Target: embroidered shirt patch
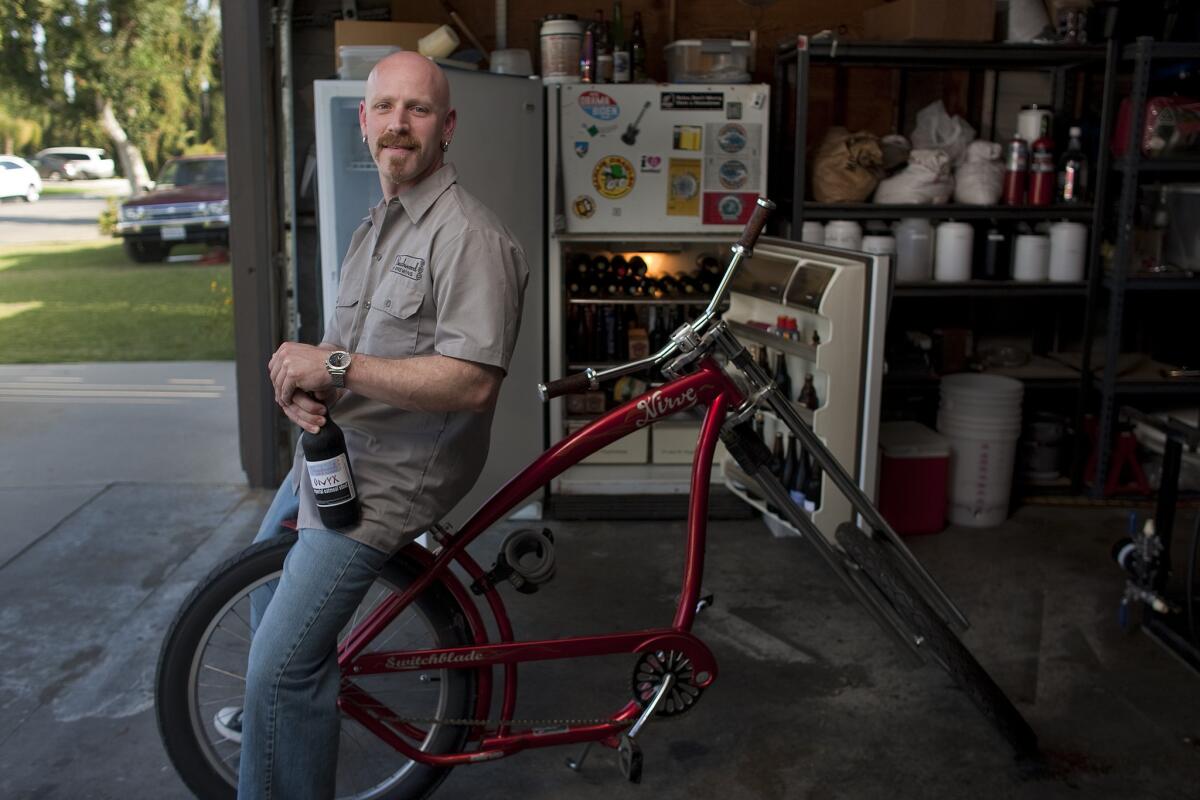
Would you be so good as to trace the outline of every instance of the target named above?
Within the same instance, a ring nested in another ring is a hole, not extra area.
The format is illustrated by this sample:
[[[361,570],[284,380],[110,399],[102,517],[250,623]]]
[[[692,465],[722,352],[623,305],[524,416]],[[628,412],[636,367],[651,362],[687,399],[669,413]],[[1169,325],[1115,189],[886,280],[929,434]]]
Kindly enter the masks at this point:
[[[418,257],[406,255],[399,255],[391,268],[391,272],[398,274],[413,280],[420,280],[423,274],[425,260]]]

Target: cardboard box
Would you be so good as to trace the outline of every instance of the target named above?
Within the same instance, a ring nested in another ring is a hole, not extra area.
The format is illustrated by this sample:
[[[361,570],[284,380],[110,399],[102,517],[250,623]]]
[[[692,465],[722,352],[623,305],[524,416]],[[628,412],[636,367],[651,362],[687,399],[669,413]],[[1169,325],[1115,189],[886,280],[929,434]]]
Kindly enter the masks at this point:
[[[995,24],[995,0],[895,0],[884,4],[863,11],[865,39],[887,41],[918,40],[993,41]]]
[[[700,424],[695,422],[678,422],[664,421],[653,426],[651,437],[651,462],[659,464],[691,464],[700,433]]]
[[[643,428],[618,440],[580,461],[581,464],[639,464],[646,463],[649,443],[649,428]],[[567,422],[568,435],[589,424],[581,421]]]
[[[434,31],[441,26],[431,23],[387,22],[345,20],[335,20],[335,54],[341,46],[360,45],[394,45],[406,50],[417,51],[419,39]]]

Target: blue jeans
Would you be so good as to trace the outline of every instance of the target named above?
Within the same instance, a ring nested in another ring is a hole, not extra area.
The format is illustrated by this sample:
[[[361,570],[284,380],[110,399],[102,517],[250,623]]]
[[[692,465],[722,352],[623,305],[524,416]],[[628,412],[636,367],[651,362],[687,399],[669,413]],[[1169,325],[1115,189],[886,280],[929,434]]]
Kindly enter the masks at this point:
[[[292,474],[290,470],[280,486],[267,511],[253,540],[255,544],[274,538],[284,532],[283,522],[287,520],[296,520],[299,508],[299,496],[292,489]],[[272,581],[251,593],[251,612],[250,626],[252,635],[257,628],[277,586],[278,581]]]
[[[388,559],[388,555],[337,533],[321,529],[301,529],[297,544],[288,552],[280,580],[253,636],[247,670],[238,794],[239,800],[301,800],[334,798],[340,724],[337,700],[341,678],[336,656],[337,638]]]

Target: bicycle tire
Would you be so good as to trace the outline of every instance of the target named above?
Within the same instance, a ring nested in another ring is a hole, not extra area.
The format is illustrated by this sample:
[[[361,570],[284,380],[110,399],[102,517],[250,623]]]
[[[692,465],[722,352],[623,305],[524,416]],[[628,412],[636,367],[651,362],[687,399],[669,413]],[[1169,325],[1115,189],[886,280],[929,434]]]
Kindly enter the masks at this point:
[[[234,798],[236,794],[236,769],[222,768],[202,737],[208,722],[207,713],[197,706],[193,672],[199,653],[222,611],[257,587],[281,571],[285,556],[298,537],[290,532],[252,546],[214,568],[188,596],[168,629],[159,657],[156,679],[156,713],[160,735],[170,760],[188,788],[200,798]],[[435,648],[474,644],[459,604],[446,588],[437,582],[415,600],[416,611],[430,623]],[[448,774],[450,768],[438,768],[405,759],[405,766],[390,778],[404,774],[393,786],[382,781],[368,793],[348,795],[383,800],[415,800],[428,797]],[[475,707],[476,679],[474,670],[441,670],[439,716],[450,718],[471,717]],[[437,726],[421,746],[425,751],[436,754],[462,751],[470,731],[464,726]],[[421,569],[400,553],[386,564],[379,578],[387,592],[405,588]],[[402,759],[399,753],[374,738],[375,743]],[[343,736],[350,719],[343,714]],[[394,678],[399,672],[378,678]]]
[[[945,671],[1011,746],[1019,758],[1031,758],[1038,754],[1037,736],[1028,723],[988,673],[941,618],[915,590],[893,562],[881,543],[856,526],[846,523],[836,530],[836,539],[853,561],[858,564],[893,608],[921,639],[920,646]]]

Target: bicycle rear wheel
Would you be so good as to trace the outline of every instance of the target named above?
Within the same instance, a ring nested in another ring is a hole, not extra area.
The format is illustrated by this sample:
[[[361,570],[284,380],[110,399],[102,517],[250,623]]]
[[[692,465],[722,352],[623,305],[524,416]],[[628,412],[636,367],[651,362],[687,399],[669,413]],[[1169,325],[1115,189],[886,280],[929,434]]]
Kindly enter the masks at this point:
[[[189,788],[201,798],[231,798],[235,795],[241,746],[221,735],[213,722],[218,710],[243,704],[245,673],[251,638],[251,595],[264,610],[268,591],[281,572],[284,560],[297,535],[290,533],[253,546],[214,569],[188,597],[170,627],[160,655],[156,684],[156,709],[160,733],[170,759]],[[427,797],[449,772],[410,760],[343,713],[337,772],[337,797],[359,800],[406,800]],[[475,707],[475,673],[469,670],[435,670],[363,676],[352,680],[353,686],[366,692],[397,717],[448,719],[470,717]],[[459,603],[439,584],[434,584],[372,641],[366,650],[415,650],[473,644]],[[399,555],[388,562],[341,635],[345,636],[361,619],[388,596],[408,586],[420,568]],[[409,737],[416,747],[432,754],[460,751],[470,730],[460,725],[417,725],[419,735]]]
[[[892,607],[920,639],[919,645],[964,691],[971,701],[1009,743],[1019,757],[1031,757],[1038,753],[1036,734],[1000,688],[951,630],[911,585],[894,563],[882,543],[848,522],[837,528],[836,539],[852,560],[860,566],[877,589],[885,596]]]

